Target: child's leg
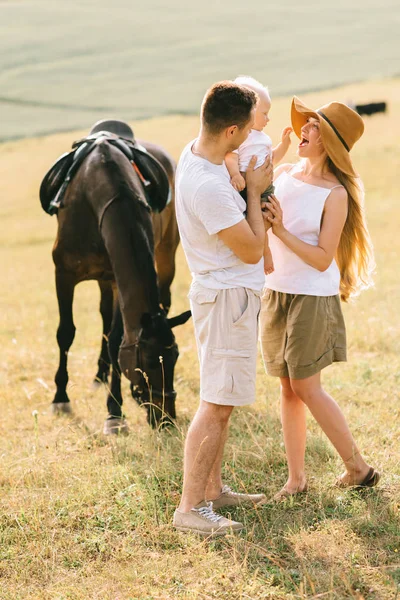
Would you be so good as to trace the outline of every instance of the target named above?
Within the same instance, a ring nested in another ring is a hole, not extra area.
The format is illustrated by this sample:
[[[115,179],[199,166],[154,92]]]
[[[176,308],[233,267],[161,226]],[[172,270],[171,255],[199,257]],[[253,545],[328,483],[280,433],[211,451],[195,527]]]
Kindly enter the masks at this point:
[[[274,271],[274,267],[272,255],[271,251],[269,247],[268,239],[268,235],[265,236],[264,252],[263,257],[264,255],[264,271],[266,275],[270,274]]]
[[[273,183],[271,183],[269,187],[262,193],[261,197],[261,201],[264,202],[268,202],[269,200],[269,196],[273,195],[275,192],[275,188]]]
[[[268,240],[268,235],[266,235],[265,243],[264,248],[264,271],[266,275],[271,274],[274,270],[274,265],[272,255],[269,247]],[[269,202],[269,196],[273,194],[275,189],[272,183],[263,193],[261,196],[261,202]]]

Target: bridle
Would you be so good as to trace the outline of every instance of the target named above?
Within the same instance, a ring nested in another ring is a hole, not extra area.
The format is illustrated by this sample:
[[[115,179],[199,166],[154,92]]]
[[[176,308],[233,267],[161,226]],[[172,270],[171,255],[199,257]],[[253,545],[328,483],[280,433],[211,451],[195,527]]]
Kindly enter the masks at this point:
[[[150,383],[146,377],[145,371],[142,368],[142,346],[149,346],[149,341],[145,339],[142,339],[143,327],[139,332],[135,341],[129,344],[121,344],[120,350],[129,350],[134,353],[135,364],[137,365],[135,370],[141,373],[147,384],[147,387],[142,388],[136,384],[131,384],[132,392],[139,404],[147,403],[150,398],[153,400],[161,400],[163,403],[168,402],[174,402],[176,398],[177,394],[175,390],[168,391],[155,388],[150,386]],[[175,340],[172,344],[163,346],[162,350],[170,350],[177,347]],[[152,315],[152,320],[162,315],[160,312]],[[161,360],[159,364],[163,364]]]

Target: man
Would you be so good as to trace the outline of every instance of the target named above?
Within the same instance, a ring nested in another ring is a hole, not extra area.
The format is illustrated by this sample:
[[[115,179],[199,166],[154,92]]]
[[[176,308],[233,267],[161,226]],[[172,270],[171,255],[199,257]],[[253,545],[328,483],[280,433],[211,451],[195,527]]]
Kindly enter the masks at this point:
[[[176,209],[181,240],[193,278],[189,295],[192,311],[200,365],[200,405],[188,431],[185,447],[183,492],[181,502],[174,515],[174,525],[178,530],[194,532],[206,536],[215,536],[242,529],[242,524],[225,518],[215,512],[213,508],[259,502],[266,497],[262,494],[237,494],[222,483],[221,472],[223,452],[227,436],[229,420],[234,407],[251,404],[255,399],[256,360],[257,354],[257,320],[260,307],[260,293],[264,280],[262,257],[265,237],[265,229],[261,204],[261,194],[272,181],[272,169],[268,157],[262,166],[253,170],[257,159],[253,158],[246,173],[247,189],[247,206],[238,192],[231,186],[229,174],[224,162],[226,154],[238,148],[248,136],[254,122],[257,97],[253,91],[228,81],[215,84],[206,93],[201,110],[201,130],[198,138],[185,147],[179,162],[176,181]]]

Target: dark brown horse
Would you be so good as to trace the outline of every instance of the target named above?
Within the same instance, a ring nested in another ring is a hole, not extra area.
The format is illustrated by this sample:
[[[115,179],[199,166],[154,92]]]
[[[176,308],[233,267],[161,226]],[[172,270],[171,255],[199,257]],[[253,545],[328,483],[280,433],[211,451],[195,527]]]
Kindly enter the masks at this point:
[[[173,198],[160,214],[150,212],[142,182],[127,158],[119,149],[102,139],[85,159],[68,187],[61,207],[58,212],[58,231],[53,250],[53,258],[56,269],[56,287],[60,317],[57,338],[60,351],[59,367],[55,379],[57,390],[52,405],[55,412],[70,412],[70,404],[66,389],[68,380],[67,355],[74,338],[73,305],[74,288],[80,281],[97,280],[101,291],[100,311],[103,321],[103,336],[96,381],[107,383],[111,364],[111,382],[107,399],[108,417],[103,428],[106,434],[128,429],[122,412],[121,371],[130,379],[133,398],[147,407],[148,421],[152,426],[171,421],[175,416],[174,367],[179,354],[172,327],[185,322],[190,316],[189,311],[169,320],[167,315],[171,302],[170,286],[175,273],[175,254],[179,241]],[[167,173],[172,192],[174,188],[174,162],[164,150],[152,144],[144,143],[145,148],[161,163]]]

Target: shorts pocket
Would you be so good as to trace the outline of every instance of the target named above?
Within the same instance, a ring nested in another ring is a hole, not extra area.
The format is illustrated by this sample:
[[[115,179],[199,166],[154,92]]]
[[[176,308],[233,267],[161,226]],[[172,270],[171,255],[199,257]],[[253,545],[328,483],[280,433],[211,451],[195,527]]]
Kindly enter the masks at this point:
[[[336,298],[335,296],[331,297],[324,297],[325,303],[326,317],[327,347],[330,349],[334,347],[336,343],[337,331],[337,325],[335,316],[334,311],[334,305]]]
[[[216,397],[227,403],[230,401],[234,404],[243,400],[253,399],[255,392],[255,387],[256,365],[255,360],[250,351],[242,350],[210,349],[210,356],[212,363],[210,375],[213,381],[210,382]]]
[[[247,313],[250,307],[250,302],[249,293],[250,293],[247,289],[243,288],[242,292],[244,295],[244,301],[240,310],[239,309],[238,311],[236,306],[236,310],[232,311],[237,313],[236,314],[232,319],[233,326],[240,326],[242,322],[246,319]],[[238,314],[239,312],[239,316],[235,316]]]
[[[215,303],[219,292],[219,290],[210,289],[197,285],[193,285],[189,291],[188,297],[191,301],[201,305],[204,304]]]
[[[261,303],[260,298],[260,294],[244,287],[241,291],[244,295],[243,300],[238,302],[236,306],[232,311],[233,315],[236,315],[232,319],[232,323],[235,328],[248,327],[248,321],[249,313],[253,314],[256,321],[257,321],[258,315],[260,308]]]

